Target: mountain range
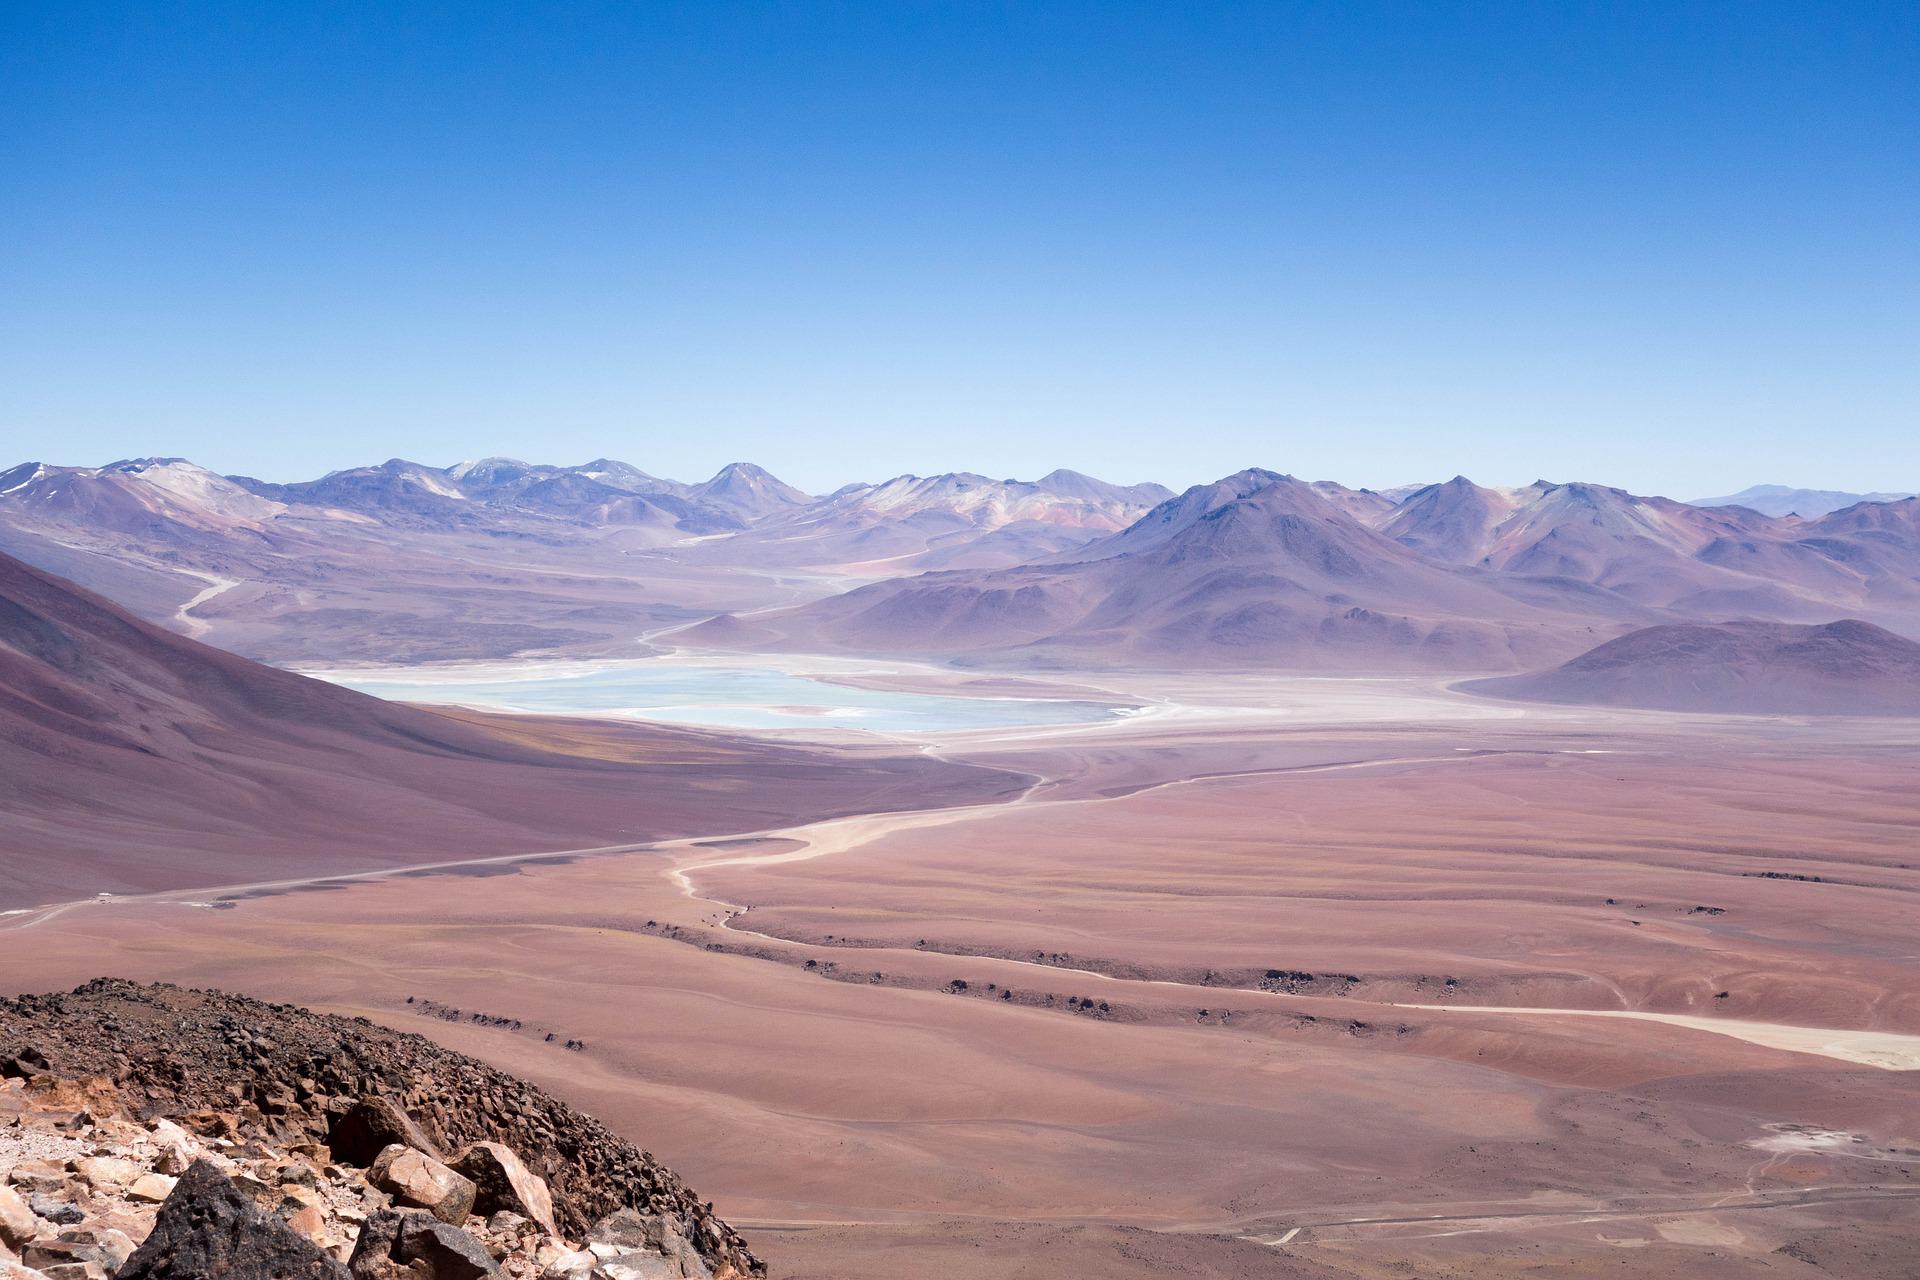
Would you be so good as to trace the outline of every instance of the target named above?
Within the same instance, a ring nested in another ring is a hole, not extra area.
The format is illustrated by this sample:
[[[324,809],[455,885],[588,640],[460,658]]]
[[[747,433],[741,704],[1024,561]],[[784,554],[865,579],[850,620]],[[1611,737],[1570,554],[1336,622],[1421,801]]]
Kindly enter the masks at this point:
[[[962,473],[899,477],[810,496],[754,465],[735,462],[702,483],[677,483],[610,458],[564,467],[492,457],[440,469],[399,459],[290,484],[217,475],[182,459],[152,458],[86,468],[24,464],[0,475],[0,549],[100,591],[149,618],[258,658],[298,662],[642,653],[653,634],[719,647],[899,654],[1021,665],[1188,665],[1326,670],[1514,671],[1568,658],[1637,627],[1733,619],[1813,623],[1854,616],[1908,634],[1920,632],[1920,499],[1866,500],[1820,515],[1771,515],[1744,505],[1700,506],[1579,481],[1493,489],[1465,479],[1379,492],[1252,469],[1176,494],[1155,484],[1117,485],[1063,469],[1029,482]]]
[[[1062,544],[1118,529],[1171,493],[1159,485],[1118,486],[1062,469],[1035,481],[997,480],[967,473],[897,477],[880,483],[848,485],[822,499],[806,494],[753,464],[731,463],[706,481],[688,484],[654,477],[626,463],[602,459],[567,468],[492,457],[439,469],[402,459],[334,472],[310,482],[271,483],[244,476],[221,476],[180,458],[145,458],[86,468],[24,463],[0,474],[0,512],[18,525],[67,523],[89,529],[179,539],[284,533],[317,521],[440,531],[538,522],[595,528],[645,526],[660,530],[663,544],[754,528],[770,540],[808,543],[800,562],[827,564],[836,556],[864,554],[860,535],[876,530],[919,527],[899,544],[952,542],[1016,527],[1056,529]]]
[[[1304,670],[1508,670],[1575,653],[1624,630],[1676,619],[1749,617],[1808,622],[1864,614],[1910,629],[1920,624],[1920,500],[1860,505],[1812,522],[1768,517],[1744,508],[1702,508],[1598,485],[1538,483],[1515,490],[1489,490],[1460,477],[1408,493],[1397,504],[1368,502],[1359,492],[1253,469],[1168,499],[1123,530],[1024,566],[892,578],[805,606],[702,624],[688,637],[717,645],[917,654],[1047,666],[1083,663],[1281,667]]]
[[[220,475],[179,458],[147,458],[85,468],[26,463],[0,473],[0,549],[118,600],[142,615],[253,657],[280,662],[405,661],[498,657],[529,652],[595,654],[645,652],[638,636],[723,613],[824,596],[854,580],[936,564],[999,567],[1081,543],[1126,524],[1167,494],[1157,486],[1118,487],[1064,470],[1030,483],[973,476],[899,477],[814,499],[752,464],[734,463],[699,484],[665,480],[610,458],[564,467],[492,458],[435,468],[399,458],[292,484]]]

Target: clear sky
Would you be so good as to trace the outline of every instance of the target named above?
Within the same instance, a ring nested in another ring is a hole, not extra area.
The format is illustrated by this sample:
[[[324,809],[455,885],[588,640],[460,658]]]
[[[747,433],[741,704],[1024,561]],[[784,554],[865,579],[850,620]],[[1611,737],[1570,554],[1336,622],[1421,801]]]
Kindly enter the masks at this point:
[[[1688,498],[1766,480],[1841,488],[1920,489],[1920,7],[1907,3],[1220,3],[304,4],[35,4],[0,1],[0,464],[179,453],[221,470],[287,480],[397,455],[437,464],[493,453],[566,463],[606,454],[683,479],[747,458],[815,490],[911,470],[1031,476],[1059,466],[1181,486],[1252,464],[1372,486],[1465,473],[1487,484],[1582,478]]]

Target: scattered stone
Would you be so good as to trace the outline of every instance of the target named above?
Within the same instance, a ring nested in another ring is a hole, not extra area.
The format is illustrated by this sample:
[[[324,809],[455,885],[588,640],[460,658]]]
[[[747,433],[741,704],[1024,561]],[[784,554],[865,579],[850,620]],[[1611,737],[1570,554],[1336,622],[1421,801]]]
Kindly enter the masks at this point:
[[[160,1173],[147,1173],[134,1179],[127,1189],[127,1196],[131,1201],[157,1204],[165,1201],[174,1189],[178,1178]]]
[[[176,1177],[183,1173],[201,1153],[198,1145],[186,1131],[172,1121],[163,1119],[155,1123],[152,1132],[152,1141],[159,1147],[153,1165],[155,1172]]]
[[[405,1217],[400,1213],[384,1209],[367,1218],[362,1226],[347,1264],[352,1280],[412,1280],[405,1267],[391,1256]]]
[[[95,1263],[91,1262],[50,1264],[42,1268],[22,1268],[25,1275],[31,1277],[37,1276],[45,1280],[102,1280],[106,1273]]]
[[[326,1198],[314,1187],[298,1183],[283,1184],[281,1191],[283,1195],[282,1207],[295,1209],[308,1207],[321,1208],[327,1207]]]
[[[0,1244],[17,1250],[45,1232],[45,1225],[40,1217],[13,1187],[0,1187]]]
[[[318,1243],[325,1234],[326,1224],[325,1215],[320,1207],[312,1205],[305,1205],[294,1208],[282,1217],[289,1227],[308,1239]]]
[[[28,1267],[45,1272],[53,1267],[65,1265],[92,1266],[99,1274],[105,1274],[107,1270],[102,1252],[89,1241],[54,1239],[36,1240],[21,1249],[21,1261]]]
[[[499,1266],[474,1238],[458,1228],[437,1220],[421,1221],[416,1218],[409,1221],[401,1231],[395,1254],[396,1258],[418,1269],[424,1266],[433,1280],[480,1280],[501,1274]]]
[[[80,1157],[70,1163],[70,1168],[81,1176],[89,1186],[99,1189],[113,1190],[127,1187],[144,1172],[135,1161],[121,1157],[105,1156]]]
[[[8,1183],[24,1192],[45,1192],[60,1189],[66,1185],[67,1177],[64,1171],[44,1162],[34,1161],[17,1165],[8,1175]]]
[[[310,1187],[317,1186],[321,1176],[313,1166],[304,1160],[295,1158],[287,1161],[281,1166],[279,1177],[283,1185],[300,1185]]]
[[[29,1198],[29,1204],[33,1211],[49,1222],[60,1225],[72,1225],[84,1221],[85,1215],[84,1211],[74,1204],[55,1200],[49,1196],[42,1195]]]
[[[116,1273],[138,1248],[137,1243],[123,1231],[110,1228],[101,1233],[101,1246],[110,1251],[110,1256],[115,1259],[114,1268]]]
[[[57,1237],[35,1241],[22,1249],[22,1262],[42,1270],[49,1266],[71,1263],[91,1263],[107,1274],[117,1271],[135,1250],[134,1242],[123,1232],[116,1229],[79,1227],[61,1231]]]
[[[141,1241],[165,1206],[130,1193],[148,1175],[177,1179],[204,1158],[261,1214],[345,1261],[362,1224],[401,1203],[428,1197],[370,1185],[372,1162],[398,1142],[421,1159],[394,1157],[384,1173],[434,1173],[429,1160],[472,1185],[477,1217],[458,1220],[471,1247],[478,1247],[511,1280],[588,1280],[596,1266],[624,1268],[598,1280],[639,1280],[654,1273],[745,1280],[766,1275],[741,1238],[654,1158],[538,1088],[421,1038],[376,1025],[221,993],[103,979],[62,994],[0,998],[0,1057],[18,1057],[28,1045],[48,1069],[0,1082],[0,1133],[24,1134],[12,1167],[0,1171],[39,1218],[41,1235],[73,1227]],[[592,1252],[575,1247],[594,1223],[625,1206],[661,1223],[644,1245]],[[67,1280],[105,1280],[101,1261],[81,1258]],[[386,1280],[422,1280],[424,1266],[396,1260],[388,1249],[386,1263],[407,1273]],[[68,1165],[81,1159],[131,1161],[132,1168],[96,1163],[86,1179]],[[112,1251],[92,1242],[110,1267]]]

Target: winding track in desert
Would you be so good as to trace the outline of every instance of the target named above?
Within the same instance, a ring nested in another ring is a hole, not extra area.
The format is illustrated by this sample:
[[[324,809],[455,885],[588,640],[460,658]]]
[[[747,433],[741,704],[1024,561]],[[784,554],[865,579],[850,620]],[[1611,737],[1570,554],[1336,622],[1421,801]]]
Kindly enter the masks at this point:
[[[1490,749],[1200,774],[1170,779],[1110,795],[1050,798],[1047,793],[1062,780],[1031,771],[1013,770],[1032,779],[1026,787],[1002,799],[982,803],[842,816],[785,827],[702,835],[671,840],[537,851],[125,896],[81,899],[0,913],[0,929],[29,929],[74,910],[126,904],[171,903],[205,908],[211,899],[550,859],[643,853],[675,855],[662,872],[686,898],[712,906],[714,926],[770,943],[791,946],[792,940],[751,930],[739,922],[749,908],[699,891],[693,877],[703,870],[806,862],[861,848],[890,835],[980,820],[1026,805],[1089,806],[1112,803],[1151,792],[1233,778],[1302,776],[1399,767],[1467,764],[1492,755],[1560,754],[1552,750]],[[1920,1034],[1816,1027],[1645,1011],[1421,1004],[1397,1006],[1441,1013],[1528,1018],[1605,1017],[1633,1019],[1738,1039],[1768,1048],[1898,1071],[1920,1069]],[[1005,963],[1111,983],[1184,988],[1202,995],[1226,989],[1264,996],[1257,988],[1204,987],[1172,980],[1118,977],[1103,972],[1006,958]],[[1003,731],[992,736],[997,746],[1042,737],[1073,736],[1113,725]],[[959,748],[923,743],[918,750],[932,758],[954,762],[963,749],[976,749],[983,744],[975,740]],[[716,845],[775,842],[793,847],[766,853],[723,853]],[[209,598],[233,583],[224,580],[202,594]]]
[[[715,926],[773,944],[790,945],[792,940],[746,928],[739,922],[750,908],[698,891],[692,877],[700,871],[728,867],[750,867],[807,862],[862,847],[889,835],[965,822],[1028,804],[1087,806],[1111,803],[1150,792],[1229,778],[1290,776],[1420,765],[1463,764],[1495,754],[1557,754],[1549,750],[1535,753],[1508,751],[1459,752],[1443,756],[1400,757],[1198,775],[1168,780],[1116,795],[1047,800],[1044,793],[1056,781],[1035,773],[1029,787],[1005,800],[984,804],[845,817],[718,840],[708,837],[662,843],[656,849],[694,851],[663,870],[684,896],[716,907]],[[1728,1037],[1769,1048],[1895,1071],[1920,1070],[1920,1035],[1870,1030],[1810,1027],[1751,1020],[1722,1019],[1630,1009],[1600,1010],[1505,1006],[1413,1004],[1385,1006],[1455,1014],[1499,1015],[1525,1018],[1600,1017],[1632,1019]],[[1224,989],[1163,979],[1126,978],[1091,970],[1002,957],[1003,963],[1055,973],[1069,973],[1104,982],[1185,988],[1203,996]],[[775,840],[799,846],[777,852],[713,856],[712,845],[745,839]],[[948,760],[942,750],[928,747],[927,755]],[[1229,988],[1251,994],[1267,994],[1257,988]],[[917,954],[949,954],[928,947]]]
[[[181,570],[208,583],[206,587],[180,605],[176,611],[176,619],[190,637],[202,639],[212,630],[211,624],[193,614],[194,610],[229,590],[242,585],[241,580],[199,571]]]

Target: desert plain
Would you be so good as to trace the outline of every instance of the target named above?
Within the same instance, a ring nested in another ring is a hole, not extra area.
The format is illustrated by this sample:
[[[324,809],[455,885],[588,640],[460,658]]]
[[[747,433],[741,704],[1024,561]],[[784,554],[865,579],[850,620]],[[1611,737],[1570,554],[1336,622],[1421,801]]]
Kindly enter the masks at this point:
[[[1920,1267],[1920,721],[1717,716],[1500,703],[1427,679],[1363,680],[1105,674],[1058,677],[1062,697],[1096,692],[1144,711],[1099,723],[866,737],[865,754],[950,765],[917,799],[877,766],[870,808],[836,788],[829,802],[735,804],[721,791],[671,838],[584,852],[437,854],[428,866],[30,905],[0,916],[8,988],[45,991],[105,973],[237,989],[415,1029],[557,1090],[682,1170],[785,1276],[1903,1276]],[[896,668],[883,682],[938,689],[977,678]],[[785,734],[784,750],[846,751],[826,729]],[[766,826],[770,810],[824,815]]]

